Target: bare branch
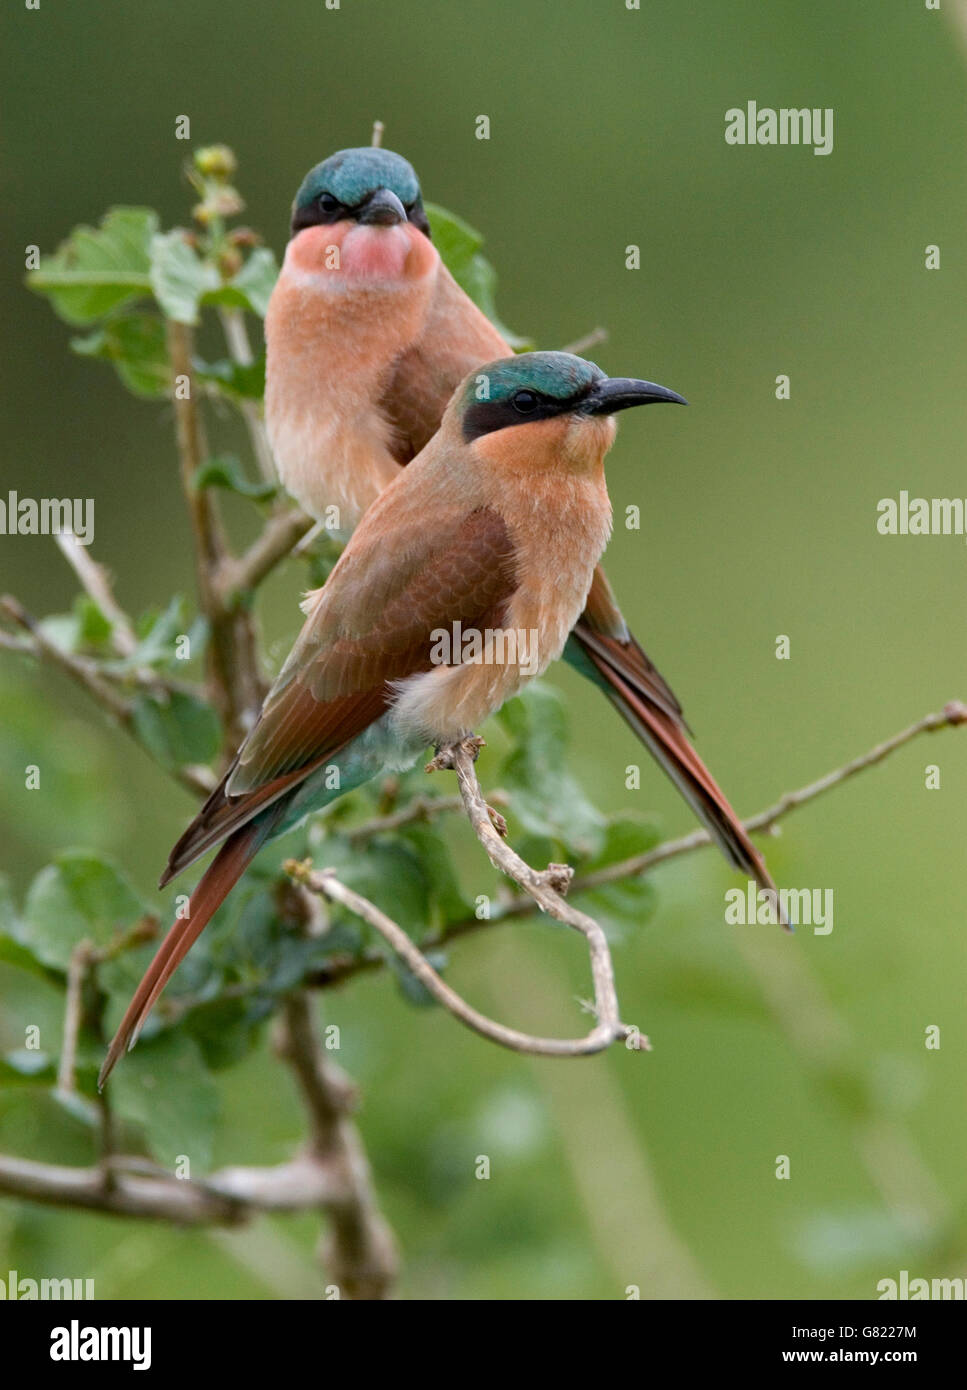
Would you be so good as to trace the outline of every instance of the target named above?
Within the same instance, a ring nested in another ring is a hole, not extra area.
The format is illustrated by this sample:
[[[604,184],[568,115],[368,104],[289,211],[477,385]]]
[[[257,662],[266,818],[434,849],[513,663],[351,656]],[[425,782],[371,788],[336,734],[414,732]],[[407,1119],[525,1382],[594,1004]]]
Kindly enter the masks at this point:
[[[356,1090],[344,1073],[328,1060],[316,1034],[309,995],[300,990],[287,997],[284,1005],[278,1046],[279,1054],[292,1066],[311,1124],[309,1154],[326,1172],[338,1175],[341,1194],[322,1203],[329,1217],[330,1231],[321,1253],[329,1274],[345,1297],[372,1300],[387,1298],[399,1267],[395,1238],[380,1211],[373,1187],[371,1170],[357,1129],[350,1116],[356,1102]]]
[[[66,1094],[76,1092],[75,1070],[78,1035],[82,1020],[82,994],[84,984],[91,961],[91,942],[82,939],[72,950],[68,966],[65,1003],[63,1039],[57,1074],[57,1089]]]
[[[371,140],[371,146],[376,148],[381,147],[385,127],[383,122],[379,120],[374,120],[373,124]]]
[[[196,487],[195,478],[208,455],[203,426],[193,391],[175,393],[174,401],[181,480],[193,536],[200,607],[211,627],[207,653],[209,685],[224,726],[226,750],[234,751],[244,739],[262,703],[264,688],[259,673],[254,622],[246,605],[226,606],[222,600],[222,570],[231,561],[211,490]],[[191,382],[193,339],[191,327],[170,320],[167,325],[168,349],[174,378],[184,377]]]
[[[277,483],[278,479],[260,407],[257,401],[249,398],[242,398],[239,403],[239,409],[247,428],[254,455],[261,475],[266,482]],[[254,358],[247,332],[243,310],[237,308],[221,307],[219,314],[231,358],[239,366],[248,367],[253,364]]]
[[[124,1172],[124,1167],[132,1161],[114,1157],[99,1167],[79,1168],[37,1162],[0,1153],[0,1193],[53,1205],[95,1210],[121,1216],[158,1219],[184,1225],[239,1224],[258,1211],[299,1211],[346,1199],[341,1178],[314,1159],[303,1156],[272,1168],[228,1168],[214,1173],[202,1182],[176,1177],[160,1168],[150,1173]]]
[[[115,649],[123,656],[131,656],[137,647],[137,638],[130,620],[115,598],[105,569],[93,560],[87,547],[83,546],[72,533],[59,533],[54,536],[57,545],[75,573],[82,586],[94,601],[112,626]]]
[[[100,672],[96,663],[65,651],[49,640],[35,618],[11,595],[0,596],[0,616],[29,634],[30,642],[19,642],[0,632],[0,645],[33,657],[59,669],[85,690],[106,712],[115,724],[136,738],[132,705]],[[184,765],[171,770],[176,780],[196,794],[206,796],[212,789],[213,781],[207,769]]]
[[[563,897],[572,872],[567,866],[551,865],[541,873],[528,866],[502,839],[507,825],[482,797],[472,762],[482,741],[471,738],[441,751],[427,769],[452,768],[457,774],[464,809],[492,864],[522,886],[540,908],[585,937],[588,945],[594,990],[595,1027],[584,1037],[576,1039],[545,1039],[506,1027],[473,1009],[439,975],[401,927],[367,899],[342,884],[331,871],[315,872],[310,865],[291,860],[284,865],[287,872],[314,892],[348,908],[379,932],[429,993],[466,1026],[494,1042],[518,1052],[546,1056],[581,1056],[600,1051],[619,1040],[632,1040],[641,1047],[640,1034],[620,1021],[610,952],[603,931],[593,919],[568,904]]]
[[[222,567],[220,578],[220,595],[222,603],[228,606],[259,585],[277,565],[291,553],[297,542],[313,528],[313,519],[295,507],[275,513],[269,517],[261,533],[244,554],[236,560],[229,560]]]
[[[919,735],[967,723],[967,705],[953,700],[942,711],[928,715],[839,768],[795,791],[783,794],[776,803],[743,823],[748,832],[770,832],[779,820],[789,813],[884,759]],[[658,846],[654,849],[575,879],[573,887],[575,892],[587,891],[646,872],[658,864],[691,852],[712,843],[708,832],[703,829]]]
[[[378,835],[393,832],[415,823],[428,823],[440,816],[463,810],[464,802],[460,795],[448,796],[416,796],[399,810],[383,816],[373,818],[344,832],[351,845],[364,843]],[[498,789],[489,793],[489,801],[492,806],[506,806],[509,801],[507,793]]]
[[[580,355],[597,345],[607,342],[609,338],[608,329],[598,326],[560,350],[575,355]]]
[[[967,704],[952,700],[941,712],[930,714],[842,767],[795,791],[785,794],[773,805],[744,822],[747,831],[771,830],[785,815],[890,755],[920,734],[967,723]],[[712,842],[706,831],[697,830],[683,837],[666,842],[649,851],[572,879],[569,889],[572,896],[616,882],[640,876],[666,861],[703,848]],[[437,949],[460,937],[534,915],[539,909],[533,897],[527,894],[518,894],[501,903],[498,915],[486,921],[471,917],[456,920],[421,941],[423,951]],[[307,980],[313,988],[323,989],[338,985],[358,974],[383,968],[386,960],[380,951],[374,950],[361,954],[335,957]]]

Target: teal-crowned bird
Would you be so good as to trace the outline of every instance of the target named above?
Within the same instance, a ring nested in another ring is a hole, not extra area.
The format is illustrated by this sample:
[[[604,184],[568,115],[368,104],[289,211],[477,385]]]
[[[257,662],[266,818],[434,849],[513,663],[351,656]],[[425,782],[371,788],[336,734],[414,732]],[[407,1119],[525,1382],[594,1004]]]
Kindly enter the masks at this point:
[[[507,342],[452,278],[433,244],[416,174],[404,157],[378,147],[337,152],[308,173],[295,198],[284,264],[267,311],[266,421],[276,462],[286,488],[312,516],[337,530],[350,531],[374,500],[433,436],[457,382],[480,364],[511,352]],[[598,685],[672,779],[731,863],[766,888],[774,887],[761,857],[725,796],[690,743],[679,702],[629,630],[602,569],[598,567],[564,652],[566,660]],[[545,506],[547,489],[531,493],[529,505]]]
[[[161,886],[220,843],[221,847],[155,955],[111,1043],[100,1077],[102,1085],[124,1048],[133,1044],[146,1017],[182,959],[262,846],[345,792],[382,773],[407,767],[430,744],[447,745],[468,734],[560,655],[581,612],[612,525],[603,461],[615,435],[614,413],[632,407],[682,398],[648,381],[607,377],[596,365],[565,353],[543,352],[510,357],[474,369],[456,391],[430,443],[371,502],[324,586],[305,599],[306,622],[253,727],[222,780],[171,852]],[[478,633],[478,642],[446,649],[439,638],[444,632]],[[527,641],[505,641],[506,634],[526,634]]]

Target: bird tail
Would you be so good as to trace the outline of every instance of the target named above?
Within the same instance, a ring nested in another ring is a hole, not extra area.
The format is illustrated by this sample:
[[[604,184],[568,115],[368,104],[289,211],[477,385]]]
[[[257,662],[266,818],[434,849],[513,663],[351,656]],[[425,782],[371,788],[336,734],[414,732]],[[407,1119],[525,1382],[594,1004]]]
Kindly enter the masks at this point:
[[[616,639],[595,631],[582,618],[573,634],[610,701],[646,746],[677,787],[730,863],[773,894],[782,925],[788,925],[778,907],[778,891],[762,856],[749,837],[736,813],[685,735],[680,715],[673,716],[664,700],[660,705],[651,695],[648,684],[639,678],[642,660],[653,669],[633,638]]]
[[[102,1088],[121,1054],[134,1046],[146,1019],[165,986],[196,940],[257,853],[265,838],[265,827],[257,820],[243,825],[226,840],[191,896],[186,917],[176,920],[163,941],[137,989],[112,1041],[98,1078],[98,1089]]]

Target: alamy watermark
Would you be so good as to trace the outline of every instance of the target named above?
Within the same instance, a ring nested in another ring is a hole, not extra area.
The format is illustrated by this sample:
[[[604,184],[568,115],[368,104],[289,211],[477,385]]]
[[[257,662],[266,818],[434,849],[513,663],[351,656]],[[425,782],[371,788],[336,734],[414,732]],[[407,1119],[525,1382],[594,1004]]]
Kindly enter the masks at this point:
[[[20,1275],[17,1270],[9,1270],[5,1279],[0,1275],[0,1301],[7,1300],[14,1301],[91,1300],[95,1298],[93,1278],[47,1278],[35,1279]]]
[[[901,490],[897,498],[883,498],[878,501],[876,528],[881,535],[965,535],[965,520],[967,516],[967,499],[959,497],[951,498],[938,498],[910,497],[909,491]]]
[[[793,927],[802,925],[811,926],[815,935],[831,934],[834,926],[834,893],[833,889],[807,888],[784,888],[777,890],[759,888],[755,881],[750,879],[745,889],[735,888],[725,892],[725,922],[729,925],[777,925],[783,920]]]
[[[826,156],[832,152],[834,144],[834,108],[783,108],[759,107],[755,100],[749,100],[745,108],[733,107],[725,112],[725,142],[731,145],[794,145],[813,146],[813,155]]]
[[[464,628],[458,619],[448,628],[436,628],[431,631],[430,661],[434,665],[517,665],[523,674],[531,676],[539,672],[538,629]]]
[[[94,537],[94,498],[39,498],[20,497],[16,491],[9,491],[5,499],[0,495],[0,535],[51,535],[72,534],[82,546],[90,545]]]

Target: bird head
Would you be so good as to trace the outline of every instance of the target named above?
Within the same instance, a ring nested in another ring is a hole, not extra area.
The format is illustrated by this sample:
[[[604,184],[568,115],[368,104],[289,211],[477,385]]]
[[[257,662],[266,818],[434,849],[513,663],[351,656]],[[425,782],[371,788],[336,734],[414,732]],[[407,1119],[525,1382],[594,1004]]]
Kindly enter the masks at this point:
[[[530,352],[493,362],[471,373],[458,388],[448,409],[450,427],[458,429],[464,443],[489,460],[534,467],[544,457],[555,460],[573,472],[595,470],[613,441],[616,427],[612,416],[623,409],[655,403],[687,403],[679,394],[652,382],[629,378],[609,378],[596,364],[564,352]]]
[[[319,225],[333,226],[342,220],[367,225],[392,226],[410,222],[429,238],[430,232],[417,177],[411,165],[401,156],[383,148],[363,147],[337,152],[310,170],[299,189],[293,204],[291,224],[292,236],[307,227]]]
[[[417,177],[411,165],[399,155],[375,146],[339,151],[311,169],[300,186],[292,207],[290,250],[304,270],[335,269],[348,274],[391,279],[419,267],[433,258],[429,246],[430,230]],[[334,265],[333,248],[340,252]]]

